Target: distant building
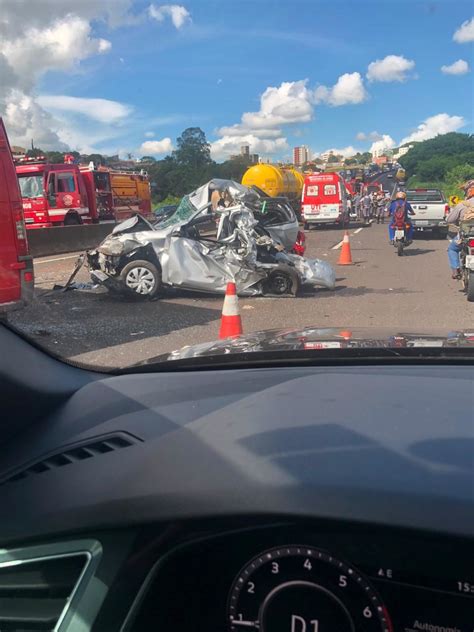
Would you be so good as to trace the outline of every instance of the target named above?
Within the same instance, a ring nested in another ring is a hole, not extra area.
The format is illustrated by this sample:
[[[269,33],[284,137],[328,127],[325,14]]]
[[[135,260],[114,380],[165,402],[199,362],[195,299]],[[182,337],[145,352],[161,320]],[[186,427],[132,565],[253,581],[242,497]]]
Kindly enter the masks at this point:
[[[240,149],[240,154],[245,157],[248,158],[250,158],[250,146],[248,145],[242,145]]]
[[[319,156],[319,157],[323,162],[327,163],[329,159],[333,154],[335,152],[331,151],[327,151],[329,152],[321,153]]]
[[[309,150],[305,145],[297,147],[294,147],[293,152],[293,162],[295,166],[300,166],[304,164],[309,161]]]
[[[405,146],[392,150],[394,151],[393,155],[393,159],[397,160],[401,157],[405,155],[413,146],[414,145],[407,145],[409,146]]]
[[[251,154],[250,157],[250,162],[254,164],[258,164],[260,161],[260,159],[259,154]]]
[[[386,164],[390,161],[389,160],[388,156],[384,155],[382,155],[373,158],[373,162],[377,165],[381,165]]]

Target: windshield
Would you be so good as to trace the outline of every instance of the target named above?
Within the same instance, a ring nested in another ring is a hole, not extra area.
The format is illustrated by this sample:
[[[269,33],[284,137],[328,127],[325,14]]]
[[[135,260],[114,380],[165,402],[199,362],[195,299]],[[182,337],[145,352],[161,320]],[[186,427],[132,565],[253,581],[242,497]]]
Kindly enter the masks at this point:
[[[43,179],[42,175],[25,176],[27,175],[20,175],[18,178],[22,198],[38,198],[44,196]]]
[[[464,0],[296,0],[292,2],[183,0],[177,3],[154,0],[34,0],[0,0],[0,115],[9,138],[0,147],[10,147],[19,177],[25,228],[18,217],[16,180],[0,193],[0,224],[15,229],[0,231],[0,265],[11,273],[0,277],[0,320],[27,340],[76,365],[108,370],[219,356],[223,363],[244,352],[250,364],[261,355],[285,360],[291,353],[340,358],[347,352],[366,360],[385,350],[397,358],[416,348],[421,358],[439,350],[474,349],[474,144],[472,106],[474,25],[471,2]]]

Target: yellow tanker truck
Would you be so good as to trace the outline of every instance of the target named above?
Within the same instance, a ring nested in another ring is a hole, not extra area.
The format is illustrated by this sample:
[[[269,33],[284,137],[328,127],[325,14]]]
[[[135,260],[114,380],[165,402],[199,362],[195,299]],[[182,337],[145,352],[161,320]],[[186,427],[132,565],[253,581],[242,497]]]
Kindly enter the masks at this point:
[[[283,168],[268,164],[259,164],[251,167],[245,172],[242,178],[242,184],[249,187],[256,186],[271,197],[287,197],[298,211],[304,182],[304,178],[302,174],[293,168]]]

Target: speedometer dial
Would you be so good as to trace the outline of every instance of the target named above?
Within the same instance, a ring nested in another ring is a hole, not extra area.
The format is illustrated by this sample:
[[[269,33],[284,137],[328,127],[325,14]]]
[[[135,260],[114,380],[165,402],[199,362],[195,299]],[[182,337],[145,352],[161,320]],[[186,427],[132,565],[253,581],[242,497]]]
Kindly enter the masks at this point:
[[[293,545],[266,550],[248,563],[236,577],[229,598],[227,615],[230,631],[235,632],[256,629],[260,632],[393,632],[387,612],[376,592],[363,576],[354,569],[325,552],[308,546]]]

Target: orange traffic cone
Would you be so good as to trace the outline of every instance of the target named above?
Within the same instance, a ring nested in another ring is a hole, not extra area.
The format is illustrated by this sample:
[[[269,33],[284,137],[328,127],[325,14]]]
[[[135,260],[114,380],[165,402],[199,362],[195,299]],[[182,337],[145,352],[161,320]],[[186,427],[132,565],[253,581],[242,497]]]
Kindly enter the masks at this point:
[[[236,286],[234,282],[228,282],[223,306],[220,331],[219,332],[219,338],[235,337],[243,333],[241,319],[238,306],[238,299],[236,291]]]
[[[354,262],[352,260],[350,244],[348,231],[345,231],[341,251],[340,257],[338,261],[338,265],[350,265]]]

